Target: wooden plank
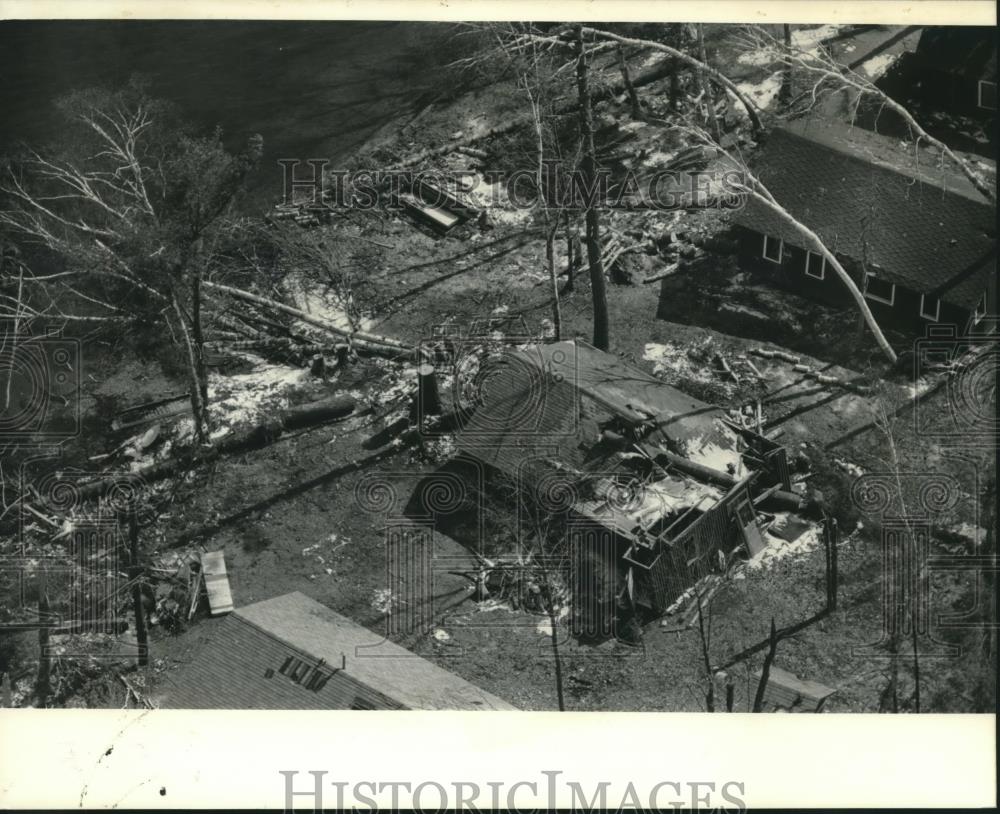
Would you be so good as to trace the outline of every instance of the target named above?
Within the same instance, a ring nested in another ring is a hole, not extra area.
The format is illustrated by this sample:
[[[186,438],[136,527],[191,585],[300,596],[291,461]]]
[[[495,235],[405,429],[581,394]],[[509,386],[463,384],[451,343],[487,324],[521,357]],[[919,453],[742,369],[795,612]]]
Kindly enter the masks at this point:
[[[768,685],[765,692],[765,700],[777,707],[806,712],[819,711],[827,698],[837,691],[813,681],[803,681],[793,674],[779,668],[772,666],[769,672]],[[760,671],[754,673],[755,680],[760,680]]]
[[[202,553],[201,560],[203,577],[212,615],[219,615],[230,612],[234,609],[224,558],[224,552],[220,551]]]

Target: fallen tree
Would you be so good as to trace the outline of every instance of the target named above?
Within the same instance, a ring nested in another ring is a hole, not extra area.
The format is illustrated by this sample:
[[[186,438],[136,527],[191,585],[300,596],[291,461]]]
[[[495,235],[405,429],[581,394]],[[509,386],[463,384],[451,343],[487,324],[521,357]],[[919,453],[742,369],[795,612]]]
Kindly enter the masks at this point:
[[[195,447],[178,456],[142,467],[127,474],[145,485],[170,477],[182,471],[214,460],[221,456],[238,453],[260,448],[276,441],[286,432],[305,429],[331,421],[363,414],[354,412],[358,402],[352,396],[339,395],[331,398],[301,405],[226,437],[213,447]],[[122,479],[122,473],[115,473],[78,486],[76,494],[80,503],[97,499]]]
[[[326,332],[346,339],[355,349],[394,359],[409,357],[415,358],[416,349],[390,337],[365,333],[360,331],[350,331],[298,308],[235,287],[209,281],[204,281],[204,287],[214,290],[262,307],[284,313]]]

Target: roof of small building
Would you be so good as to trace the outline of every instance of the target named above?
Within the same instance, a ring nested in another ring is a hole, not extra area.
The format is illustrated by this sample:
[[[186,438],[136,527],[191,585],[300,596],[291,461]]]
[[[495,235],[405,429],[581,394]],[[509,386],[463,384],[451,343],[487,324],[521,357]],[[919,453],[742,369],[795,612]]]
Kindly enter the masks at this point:
[[[524,475],[528,463],[545,457],[577,470],[604,470],[612,451],[601,444],[600,431],[608,420],[615,417],[627,424],[654,424],[653,440],[696,462],[724,471],[727,462],[739,463],[738,438],[723,422],[724,411],[689,395],[613,355],[578,339],[530,346],[505,352],[492,375],[486,376],[482,403],[460,431],[457,441],[458,449],[516,479]]]
[[[806,118],[772,130],[752,169],[775,198],[794,217],[816,232],[830,251],[861,263],[884,279],[971,310],[977,305],[996,266],[995,210],[960,172],[937,156],[896,139],[829,121]],[[732,213],[736,223],[803,249],[813,248],[781,216],[751,198],[743,208]]]
[[[360,698],[366,707],[434,710],[513,710],[514,706],[358,624],[301,593],[294,592],[239,608],[217,624],[215,634],[200,648],[190,664],[173,675],[158,704],[170,708],[301,709],[347,709]],[[281,675],[280,669],[289,656],[333,673],[318,691]]]

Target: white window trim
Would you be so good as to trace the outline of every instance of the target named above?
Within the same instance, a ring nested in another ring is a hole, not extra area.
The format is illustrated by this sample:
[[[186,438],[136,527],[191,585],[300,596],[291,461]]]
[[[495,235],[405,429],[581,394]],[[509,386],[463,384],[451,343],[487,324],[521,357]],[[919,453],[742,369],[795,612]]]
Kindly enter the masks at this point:
[[[974,311],[973,320],[974,318],[974,324],[978,325],[987,314],[987,294],[984,292]]]
[[[809,251],[806,252],[805,271],[806,276],[820,280],[825,280],[826,256]],[[810,257],[818,257],[821,261],[820,271],[818,275],[810,272]]]
[[[783,258],[783,240],[775,238],[771,238],[767,235],[763,235],[762,257],[770,262],[780,264]],[[777,240],[778,244],[778,259],[776,260],[767,256],[768,243],[772,240]]]
[[[873,278],[878,279],[874,273],[870,272],[866,272],[865,285],[865,297],[874,301],[893,306],[896,290],[895,284],[890,284],[890,298],[888,299],[883,298],[869,292],[868,287],[868,282],[869,278]]]
[[[996,90],[996,82],[991,82],[987,80],[979,80],[977,87],[977,106],[980,108],[990,110],[996,110],[996,107],[987,107],[983,105],[983,85],[992,85]]]
[[[925,310],[926,295],[922,294],[921,297],[919,314],[923,318],[933,322],[938,322],[940,317],[940,308],[941,302],[939,298],[935,299],[936,305],[936,310],[934,315],[928,314]]]

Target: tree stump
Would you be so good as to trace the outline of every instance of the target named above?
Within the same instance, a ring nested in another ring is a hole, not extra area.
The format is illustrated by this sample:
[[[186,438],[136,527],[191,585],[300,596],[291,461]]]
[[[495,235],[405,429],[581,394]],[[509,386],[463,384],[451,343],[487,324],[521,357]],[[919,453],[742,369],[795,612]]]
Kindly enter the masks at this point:
[[[310,363],[310,374],[316,377],[324,377],[326,370],[325,359],[322,354],[316,354],[312,356]]]
[[[345,369],[349,362],[349,353],[350,347],[346,344],[338,344],[335,346],[336,360],[337,358],[336,365],[337,369]]]
[[[434,366],[430,364],[422,364],[417,368],[418,378],[418,397],[423,415],[439,415],[442,411],[441,404]]]

